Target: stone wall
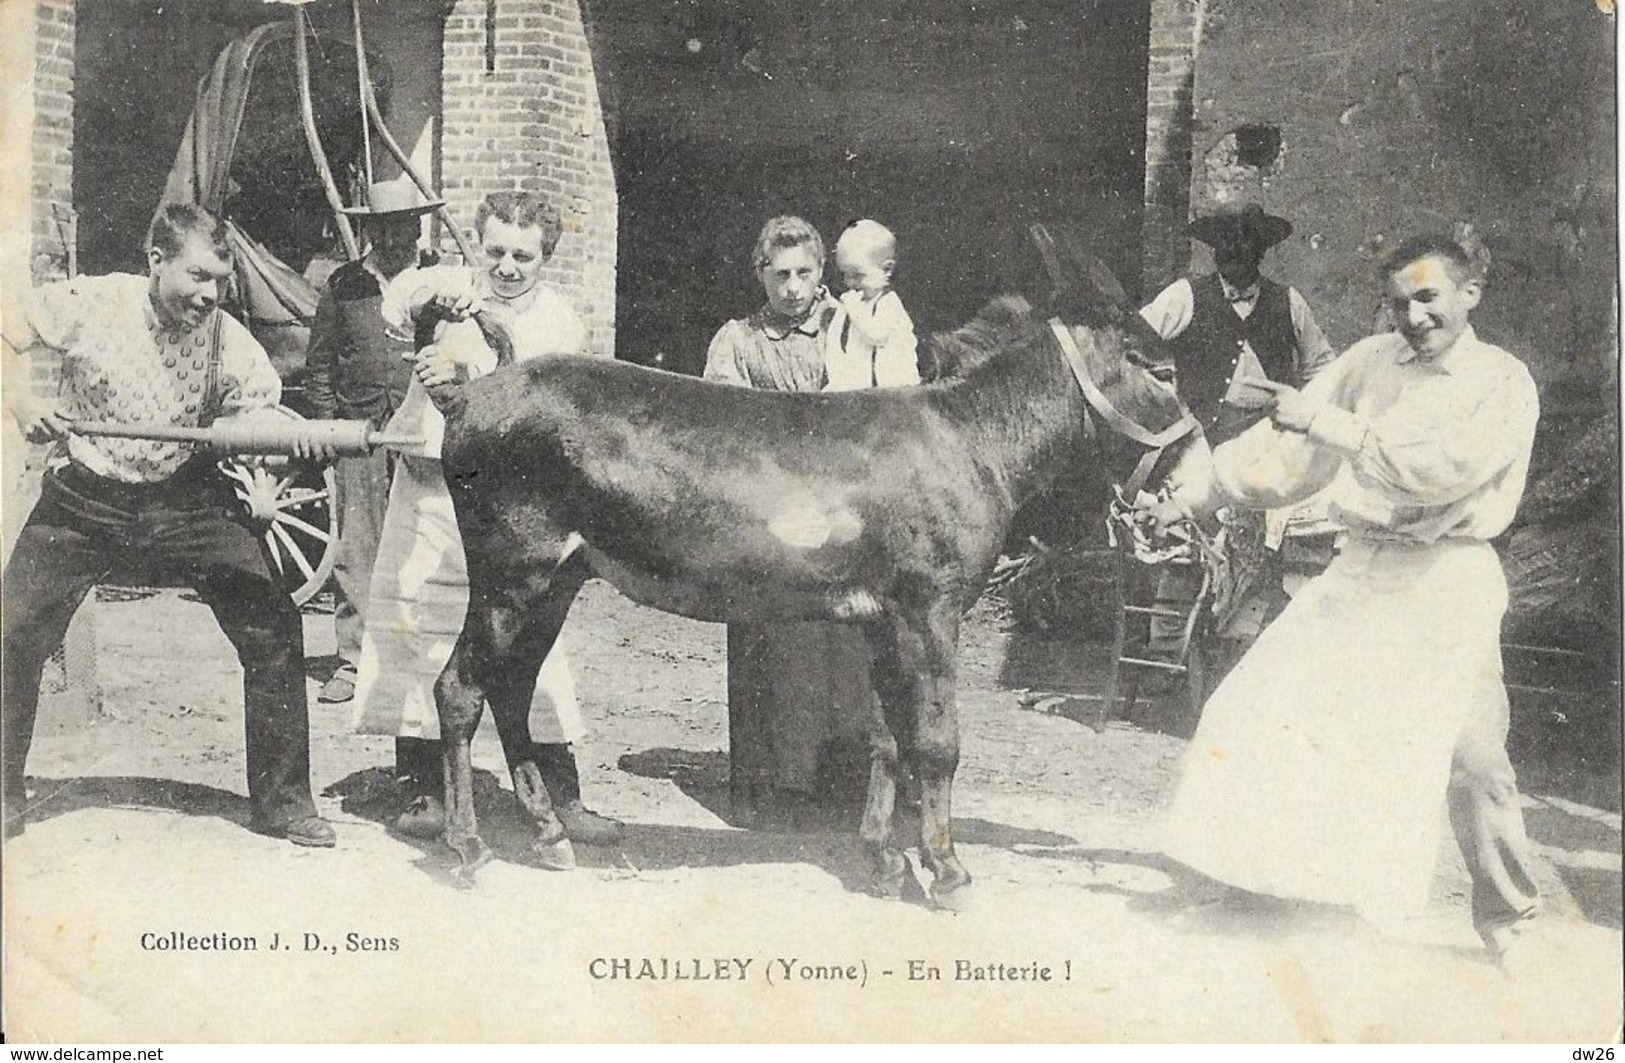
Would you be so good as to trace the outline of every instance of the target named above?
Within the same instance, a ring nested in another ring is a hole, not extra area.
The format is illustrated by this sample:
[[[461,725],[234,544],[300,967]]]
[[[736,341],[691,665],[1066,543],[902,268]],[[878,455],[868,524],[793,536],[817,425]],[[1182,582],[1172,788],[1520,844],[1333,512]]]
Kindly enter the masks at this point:
[[[1344,346],[1371,330],[1377,293],[1371,270],[1383,247],[1414,231],[1447,229],[1458,220],[1472,223],[1495,257],[1488,294],[1474,319],[1483,335],[1523,356],[1543,385],[1576,375],[1608,394],[1617,366],[1615,289],[1614,20],[1590,0],[1439,0],[1424,4],[1342,0],[1310,5],[1283,0],[1208,0],[1194,86],[1193,165],[1225,131],[1252,121],[1280,126],[1285,143],[1281,171],[1266,190],[1271,209],[1292,219],[1297,232],[1273,253],[1265,268],[1304,291],[1334,343]]]

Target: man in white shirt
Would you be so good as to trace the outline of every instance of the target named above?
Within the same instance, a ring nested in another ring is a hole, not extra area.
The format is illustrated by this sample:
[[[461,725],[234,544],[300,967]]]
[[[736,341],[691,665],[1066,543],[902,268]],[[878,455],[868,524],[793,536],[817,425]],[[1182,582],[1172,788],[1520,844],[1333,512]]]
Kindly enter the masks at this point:
[[[1362,339],[1303,390],[1276,383],[1271,419],[1215,451],[1209,474],[1192,478],[1147,511],[1157,527],[1231,503],[1256,507],[1284,506],[1329,486],[1331,516],[1347,529],[1347,540],[1329,569],[1306,586],[1211,697],[1192,745],[1170,818],[1166,852],[1211,879],[1255,893],[1351,905],[1378,920],[1409,916],[1425,905],[1436,856],[1438,809],[1444,802],[1473,881],[1471,918],[1490,951],[1499,957],[1532,925],[1537,901],[1515,776],[1504,746],[1510,717],[1498,641],[1508,591],[1491,539],[1509,527],[1524,488],[1538,413],[1537,391],[1524,365],[1505,350],[1477,339],[1468,319],[1482,292],[1483,264],[1450,237],[1418,237],[1400,244],[1383,264],[1386,297],[1399,331]]]

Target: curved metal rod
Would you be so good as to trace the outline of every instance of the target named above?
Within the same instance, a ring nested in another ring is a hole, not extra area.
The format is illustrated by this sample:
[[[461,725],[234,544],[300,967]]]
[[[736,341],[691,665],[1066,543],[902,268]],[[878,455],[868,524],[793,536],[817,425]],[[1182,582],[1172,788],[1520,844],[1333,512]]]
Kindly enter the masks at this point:
[[[353,27],[357,77],[358,101],[365,101],[365,86],[371,81],[364,49],[360,5],[360,0],[352,0]],[[371,139],[369,125],[363,103],[362,117],[363,159],[367,184],[369,189],[374,180]]]
[[[292,16],[295,22],[294,38],[301,121],[306,140],[349,259],[354,262],[361,258],[361,253],[348,219],[343,212],[343,204],[326,157],[315,122],[310,83],[310,64],[306,34],[308,24],[302,8],[294,7]]]
[[[380,139],[427,200],[438,198],[390,132],[382,117],[370,79],[365,84],[367,110],[377,128]],[[449,228],[466,264],[473,266],[476,262],[473,252],[461,230],[444,205],[434,211]]]

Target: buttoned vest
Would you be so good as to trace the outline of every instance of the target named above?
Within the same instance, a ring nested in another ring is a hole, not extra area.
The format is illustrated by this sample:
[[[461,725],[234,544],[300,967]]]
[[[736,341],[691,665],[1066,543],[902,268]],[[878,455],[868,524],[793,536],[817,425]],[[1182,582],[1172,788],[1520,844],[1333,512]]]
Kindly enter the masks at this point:
[[[1249,343],[1269,379],[1300,387],[1296,339],[1287,287],[1260,277],[1258,299],[1251,313],[1244,320],[1235,313],[1226,297],[1217,273],[1192,279],[1193,311],[1190,325],[1170,343],[1176,367],[1179,393],[1199,422],[1212,445],[1230,439],[1268,414],[1266,409],[1244,410],[1222,402],[1238,364],[1243,343]]]

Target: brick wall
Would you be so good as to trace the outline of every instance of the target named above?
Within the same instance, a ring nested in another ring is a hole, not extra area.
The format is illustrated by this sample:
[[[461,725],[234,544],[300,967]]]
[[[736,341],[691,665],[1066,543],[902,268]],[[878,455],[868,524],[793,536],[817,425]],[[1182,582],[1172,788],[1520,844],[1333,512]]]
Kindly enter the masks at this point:
[[[35,42],[34,116],[31,140],[33,167],[31,178],[31,231],[30,266],[36,281],[65,276],[67,271],[67,250],[64,243],[65,226],[72,203],[72,165],[75,14],[72,0],[35,0]]]
[[[72,0],[36,0],[31,6],[13,5],[5,13],[6,54],[14,72],[25,73],[32,67],[31,94],[21,78],[4,77],[7,93],[20,90],[27,95],[9,98],[0,108],[0,132],[10,153],[1,187],[20,209],[19,216],[7,219],[0,245],[5,257],[0,270],[8,335],[17,334],[13,320],[23,314],[21,297],[28,284],[60,278],[67,274],[66,222],[72,199],[72,167],[75,24]],[[39,476],[48,447],[27,444],[10,415],[0,417],[0,556],[7,556],[38,492]],[[53,360],[35,359],[32,380],[25,382],[11,378],[17,364],[8,357],[3,360],[6,389],[26,386],[41,397],[54,393],[56,370]]]
[[[36,283],[67,277],[72,230],[73,128],[75,57],[75,14],[72,0],[36,0],[34,7],[34,70],[31,127],[29,134],[31,156],[27,266],[32,281]],[[52,359],[35,359],[32,386],[41,396],[55,392],[56,367]]]
[[[1144,253],[1142,279],[1146,293],[1153,293],[1187,268],[1190,245],[1185,229],[1189,215],[1193,120],[1193,89],[1197,51],[1201,35],[1205,0],[1151,0],[1145,155],[1145,208],[1142,235]]]
[[[616,191],[592,62],[578,6],[573,0],[494,0],[495,23],[487,27],[487,0],[456,0],[446,20],[443,50],[443,126],[440,163],[443,189],[454,216],[466,227],[483,195],[497,190],[528,190],[544,194],[558,206],[564,218],[565,234],[543,277],[567,295],[588,324],[594,350],[614,350]]]

